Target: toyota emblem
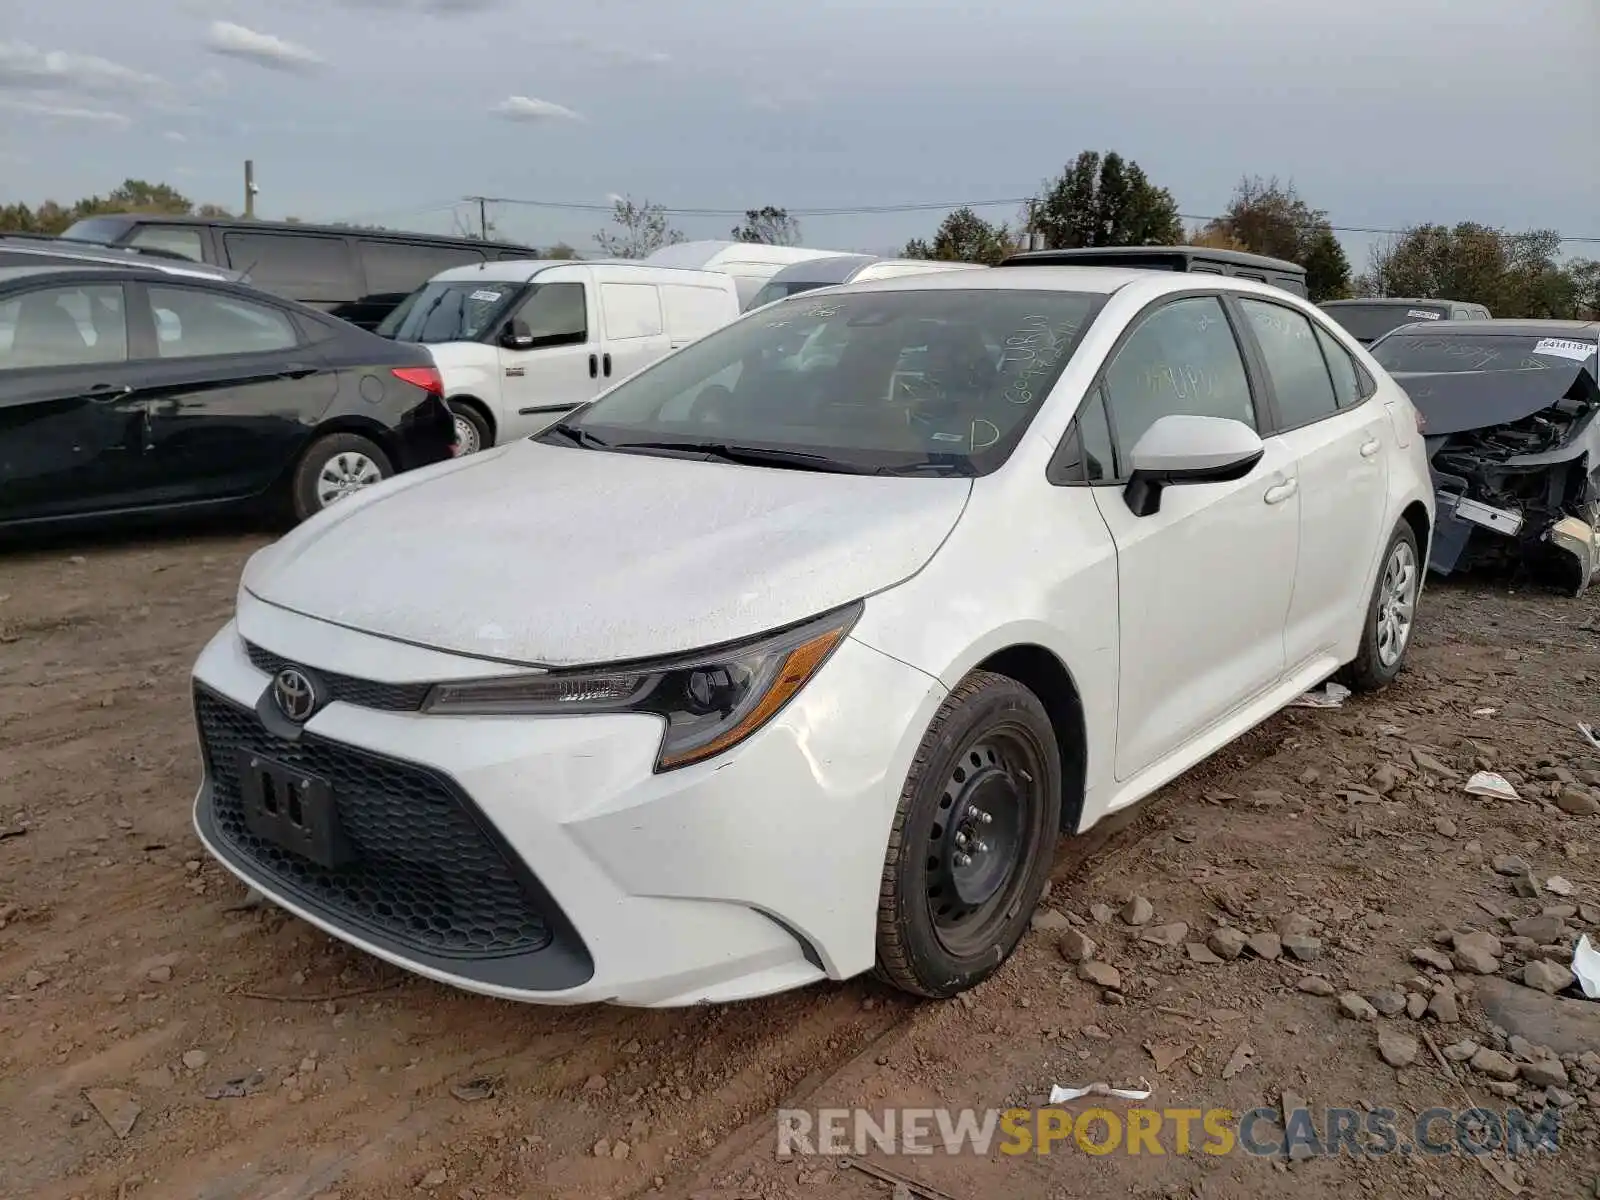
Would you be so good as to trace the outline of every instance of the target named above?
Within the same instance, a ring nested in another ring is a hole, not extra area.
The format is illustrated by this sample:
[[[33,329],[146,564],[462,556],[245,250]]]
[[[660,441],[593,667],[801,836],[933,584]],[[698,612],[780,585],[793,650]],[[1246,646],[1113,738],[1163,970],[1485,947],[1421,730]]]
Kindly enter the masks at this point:
[[[293,667],[286,667],[278,672],[274,681],[274,700],[285,717],[298,724],[307,721],[317,709],[318,697],[313,681],[302,671]]]

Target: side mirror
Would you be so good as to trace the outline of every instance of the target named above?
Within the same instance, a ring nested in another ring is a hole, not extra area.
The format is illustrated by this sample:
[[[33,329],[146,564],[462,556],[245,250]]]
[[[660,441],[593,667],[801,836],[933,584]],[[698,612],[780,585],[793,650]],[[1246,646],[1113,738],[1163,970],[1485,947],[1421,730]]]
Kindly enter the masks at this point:
[[[1145,517],[1159,512],[1161,492],[1166,486],[1233,481],[1247,476],[1264,454],[1264,446],[1258,435],[1244,423],[1230,419],[1189,415],[1168,415],[1157,420],[1140,438],[1132,450],[1132,472],[1125,490],[1125,500],[1135,516]]]
[[[513,318],[507,321],[503,327],[499,339],[500,345],[508,349],[527,349],[532,347],[535,339],[525,323],[518,319]]]

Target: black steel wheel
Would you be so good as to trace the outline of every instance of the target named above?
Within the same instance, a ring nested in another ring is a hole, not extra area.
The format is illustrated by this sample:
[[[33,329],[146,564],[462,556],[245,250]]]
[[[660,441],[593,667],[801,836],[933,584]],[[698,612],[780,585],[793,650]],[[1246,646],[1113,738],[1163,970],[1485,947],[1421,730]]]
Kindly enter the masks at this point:
[[[945,998],[966,990],[991,975],[1011,954],[1024,932],[1048,877],[1060,821],[1060,752],[1044,707],[1032,692],[1007,676],[981,671],[969,675],[949,696],[925,734],[897,808],[880,889],[877,974],[895,986],[921,996]]]

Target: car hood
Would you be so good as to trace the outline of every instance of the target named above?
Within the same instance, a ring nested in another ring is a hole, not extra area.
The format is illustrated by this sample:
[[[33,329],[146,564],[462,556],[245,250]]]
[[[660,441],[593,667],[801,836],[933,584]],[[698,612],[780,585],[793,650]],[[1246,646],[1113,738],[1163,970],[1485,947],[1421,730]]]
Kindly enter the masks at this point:
[[[321,513],[251,559],[242,578],[245,590],[265,602],[362,632],[461,654],[531,665],[568,666],[681,653],[759,634],[804,619],[901,582],[924,566],[956,524],[971,490],[971,480],[855,476],[568,448],[523,441],[400,476]]]
[[[1504,371],[1450,372],[1390,372],[1391,376],[1406,392],[1425,419],[1425,432],[1430,438],[1511,423],[1533,415],[1565,399],[1576,401],[1600,400],[1594,376],[1583,366]]]

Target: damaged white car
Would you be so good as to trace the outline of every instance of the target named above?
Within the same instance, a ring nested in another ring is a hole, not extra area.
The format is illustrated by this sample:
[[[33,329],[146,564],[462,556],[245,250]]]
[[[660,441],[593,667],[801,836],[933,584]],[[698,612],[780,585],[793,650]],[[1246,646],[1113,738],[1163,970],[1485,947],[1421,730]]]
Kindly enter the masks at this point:
[[[1432,569],[1443,575],[1490,565],[1524,570],[1575,595],[1587,589],[1600,563],[1600,397],[1596,364],[1600,357],[1600,322],[1474,320],[1438,321],[1401,327],[1374,343],[1370,352],[1405,389],[1422,415],[1440,515],[1429,562]]]

